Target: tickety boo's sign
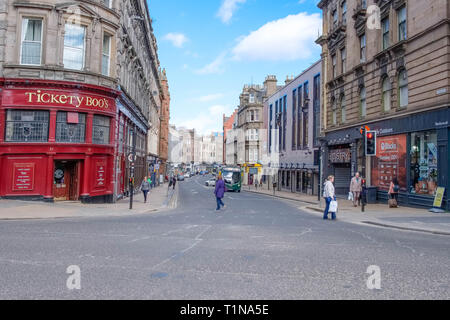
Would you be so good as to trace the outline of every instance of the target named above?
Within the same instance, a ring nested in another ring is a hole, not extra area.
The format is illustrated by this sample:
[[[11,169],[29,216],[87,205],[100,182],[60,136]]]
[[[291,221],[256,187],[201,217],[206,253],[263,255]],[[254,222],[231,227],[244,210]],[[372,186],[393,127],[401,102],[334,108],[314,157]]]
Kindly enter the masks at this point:
[[[75,91],[46,90],[40,89],[5,89],[3,94],[2,103],[5,106],[49,106],[70,107],[76,109],[94,109],[100,111],[115,112],[115,103],[114,99],[97,95],[87,94]]]

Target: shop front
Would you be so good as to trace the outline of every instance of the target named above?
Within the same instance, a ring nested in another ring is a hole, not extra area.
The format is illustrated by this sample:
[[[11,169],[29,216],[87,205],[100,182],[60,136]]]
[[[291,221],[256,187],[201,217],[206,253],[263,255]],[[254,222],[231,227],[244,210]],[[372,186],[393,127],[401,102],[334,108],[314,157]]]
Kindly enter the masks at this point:
[[[364,166],[363,155],[361,144],[362,136],[358,135],[356,128],[337,131],[327,135],[326,140],[330,145],[325,146],[329,161],[325,169],[324,175],[335,174],[337,190],[339,181],[353,175],[357,171],[367,174],[367,180],[369,185],[377,187],[377,197],[379,202],[387,202],[389,186],[393,178],[397,178],[400,186],[399,200],[400,204],[421,207],[431,208],[438,187],[445,188],[443,208],[449,210],[450,206],[448,199],[450,185],[449,178],[449,152],[448,143],[450,134],[449,125],[450,113],[448,108],[437,110],[368,124],[371,130],[375,130],[377,135],[376,155],[367,159],[367,171]],[[348,148],[344,145],[337,147],[332,144],[343,137],[349,141]],[[343,185],[340,193],[345,194]],[[340,161],[346,164],[335,164]],[[345,152],[345,157],[340,153]],[[342,158],[346,161],[338,160]],[[343,165],[347,169],[342,169]]]
[[[117,94],[114,90],[96,86],[63,82],[52,82],[16,80],[5,80],[4,85],[1,89],[0,116],[0,198],[30,199],[52,201],[113,202],[114,186],[114,156],[115,98]]]

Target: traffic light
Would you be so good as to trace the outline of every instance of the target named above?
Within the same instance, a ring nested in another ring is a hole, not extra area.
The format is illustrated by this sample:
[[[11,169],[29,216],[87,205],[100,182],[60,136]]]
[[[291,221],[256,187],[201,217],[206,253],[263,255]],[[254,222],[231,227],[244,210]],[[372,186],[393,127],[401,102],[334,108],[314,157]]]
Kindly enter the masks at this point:
[[[366,156],[375,156],[376,154],[376,131],[366,131],[365,140],[366,152]]]

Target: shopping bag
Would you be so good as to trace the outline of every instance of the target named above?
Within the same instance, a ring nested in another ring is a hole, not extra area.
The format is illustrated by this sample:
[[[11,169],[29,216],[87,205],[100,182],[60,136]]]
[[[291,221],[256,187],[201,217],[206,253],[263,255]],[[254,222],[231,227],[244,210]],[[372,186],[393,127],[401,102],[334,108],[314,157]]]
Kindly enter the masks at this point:
[[[396,208],[398,207],[397,200],[394,198],[392,198],[388,200],[389,209],[390,208]]]
[[[353,201],[354,199],[353,192],[349,192],[348,199],[349,201]]]
[[[335,202],[334,200],[330,202],[329,211],[329,212],[333,212],[336,213],[338,208],[338,204],[336,200]]]

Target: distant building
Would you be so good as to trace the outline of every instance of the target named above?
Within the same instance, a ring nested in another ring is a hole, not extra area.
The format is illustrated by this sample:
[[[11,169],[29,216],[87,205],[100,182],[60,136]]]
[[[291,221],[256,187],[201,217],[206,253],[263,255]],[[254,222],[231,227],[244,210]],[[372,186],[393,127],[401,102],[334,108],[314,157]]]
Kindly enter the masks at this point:
[[[319,179],[319,152],[318,154],[320,119],[320,85],[321,61],[318,61],[294,79],[288,78],[283,86],[265,100],[264,104],[266,128],[267,127],[265,143],[268,156],[264,163],[263,180],[269,189],[272,189],[272,183],[276,181],[278,190],[314,195],[318,193]]]

